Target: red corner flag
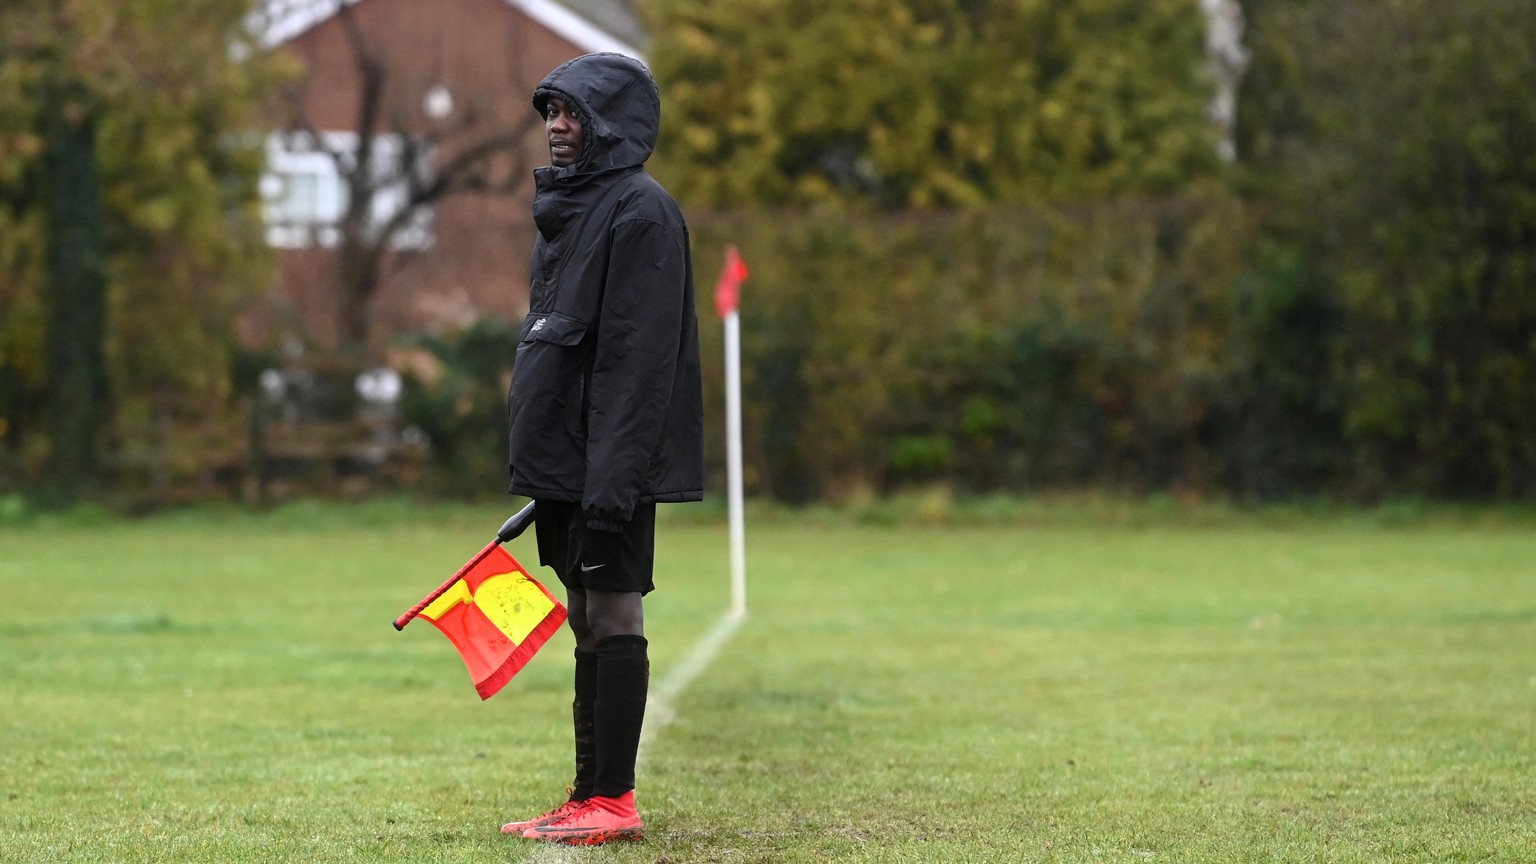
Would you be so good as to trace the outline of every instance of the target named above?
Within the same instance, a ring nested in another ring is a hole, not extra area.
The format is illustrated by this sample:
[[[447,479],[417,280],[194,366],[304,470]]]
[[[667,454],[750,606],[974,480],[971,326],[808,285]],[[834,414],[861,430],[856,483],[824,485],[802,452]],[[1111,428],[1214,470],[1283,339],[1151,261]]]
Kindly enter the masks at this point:
[[[468,570],[419,614],[434,625],[458,648],[481,699],[487,699],[499,691],[557,631],[566,618],[566,610],[541,583],[531,577],[511,554],[494,543],[469,564]]]
[[[718,315],[723,319],[739,308],[740,285],[748,276],[748,269],[736,246],[733,244],[726,247],[724,265],[716,287],[716,306]]]

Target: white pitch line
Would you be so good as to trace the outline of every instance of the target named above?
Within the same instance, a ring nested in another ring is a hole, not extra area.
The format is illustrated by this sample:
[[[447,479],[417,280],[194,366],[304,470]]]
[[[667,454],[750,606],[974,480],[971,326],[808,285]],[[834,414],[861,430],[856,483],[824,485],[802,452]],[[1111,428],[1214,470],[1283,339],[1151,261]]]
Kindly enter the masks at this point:
[[[688,652],[648,696],[646,718],[642,733],[637,762],[644,756],[647,744],[653,741],[676,717],[675,701],[684,689],[690,684],[710,665],[726,642],[734,635],[745,617],[743,613],[731,611],[725,614]]]

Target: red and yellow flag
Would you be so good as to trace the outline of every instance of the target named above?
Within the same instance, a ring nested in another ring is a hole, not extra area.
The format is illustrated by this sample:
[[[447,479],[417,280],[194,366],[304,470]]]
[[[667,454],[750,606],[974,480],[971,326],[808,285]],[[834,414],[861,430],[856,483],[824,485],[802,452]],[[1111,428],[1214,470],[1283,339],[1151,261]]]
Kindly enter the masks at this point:
[[[542,584],[532,577],[508,551],[493,543],[463,576],[419,613],[446,636],[460,652],[481,699],[487,699],[501,689],[557,631],[566,618],[566,610]]]

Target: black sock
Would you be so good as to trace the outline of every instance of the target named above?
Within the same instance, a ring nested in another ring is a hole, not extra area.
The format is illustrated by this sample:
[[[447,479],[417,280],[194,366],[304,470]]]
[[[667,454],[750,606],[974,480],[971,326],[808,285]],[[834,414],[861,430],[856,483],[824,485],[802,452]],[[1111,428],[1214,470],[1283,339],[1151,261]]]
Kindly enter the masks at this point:
[[[597,752],[594,794],[606,797],[618,797],[632,790],[635,784],[635,766],[647,699],[649,668],[646,638],[636,635],[620,635],[603,639],[597,643],[597,691],[595,725]]]
[[[571,800],[583,800],[592,796],[596,770],[595,707],[596,703],[598,659],[596,653],[577,649],[575,653],[575,663],[573,713],[575,756],[575,777],[571,794]]]

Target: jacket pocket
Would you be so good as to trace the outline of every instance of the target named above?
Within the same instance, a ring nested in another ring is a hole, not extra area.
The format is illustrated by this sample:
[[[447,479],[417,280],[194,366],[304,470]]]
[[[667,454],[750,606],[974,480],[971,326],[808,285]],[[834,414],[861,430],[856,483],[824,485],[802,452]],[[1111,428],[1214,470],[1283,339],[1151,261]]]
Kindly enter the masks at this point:
[[[587,428],[585,371],[590,365],[590,352],[583,344],[589,332],[589,324],[558,313],[534,313],[526,320],[516,353],[509,403],[509,461],[514,473],[514,484],[525,488],[579,492],[584,484]]]
[[[522,342],[543,342],[566,347],[572,347],[580,344],[588,329],[588,324],[557,312],[531,314],[525,322],[521,338]]]

